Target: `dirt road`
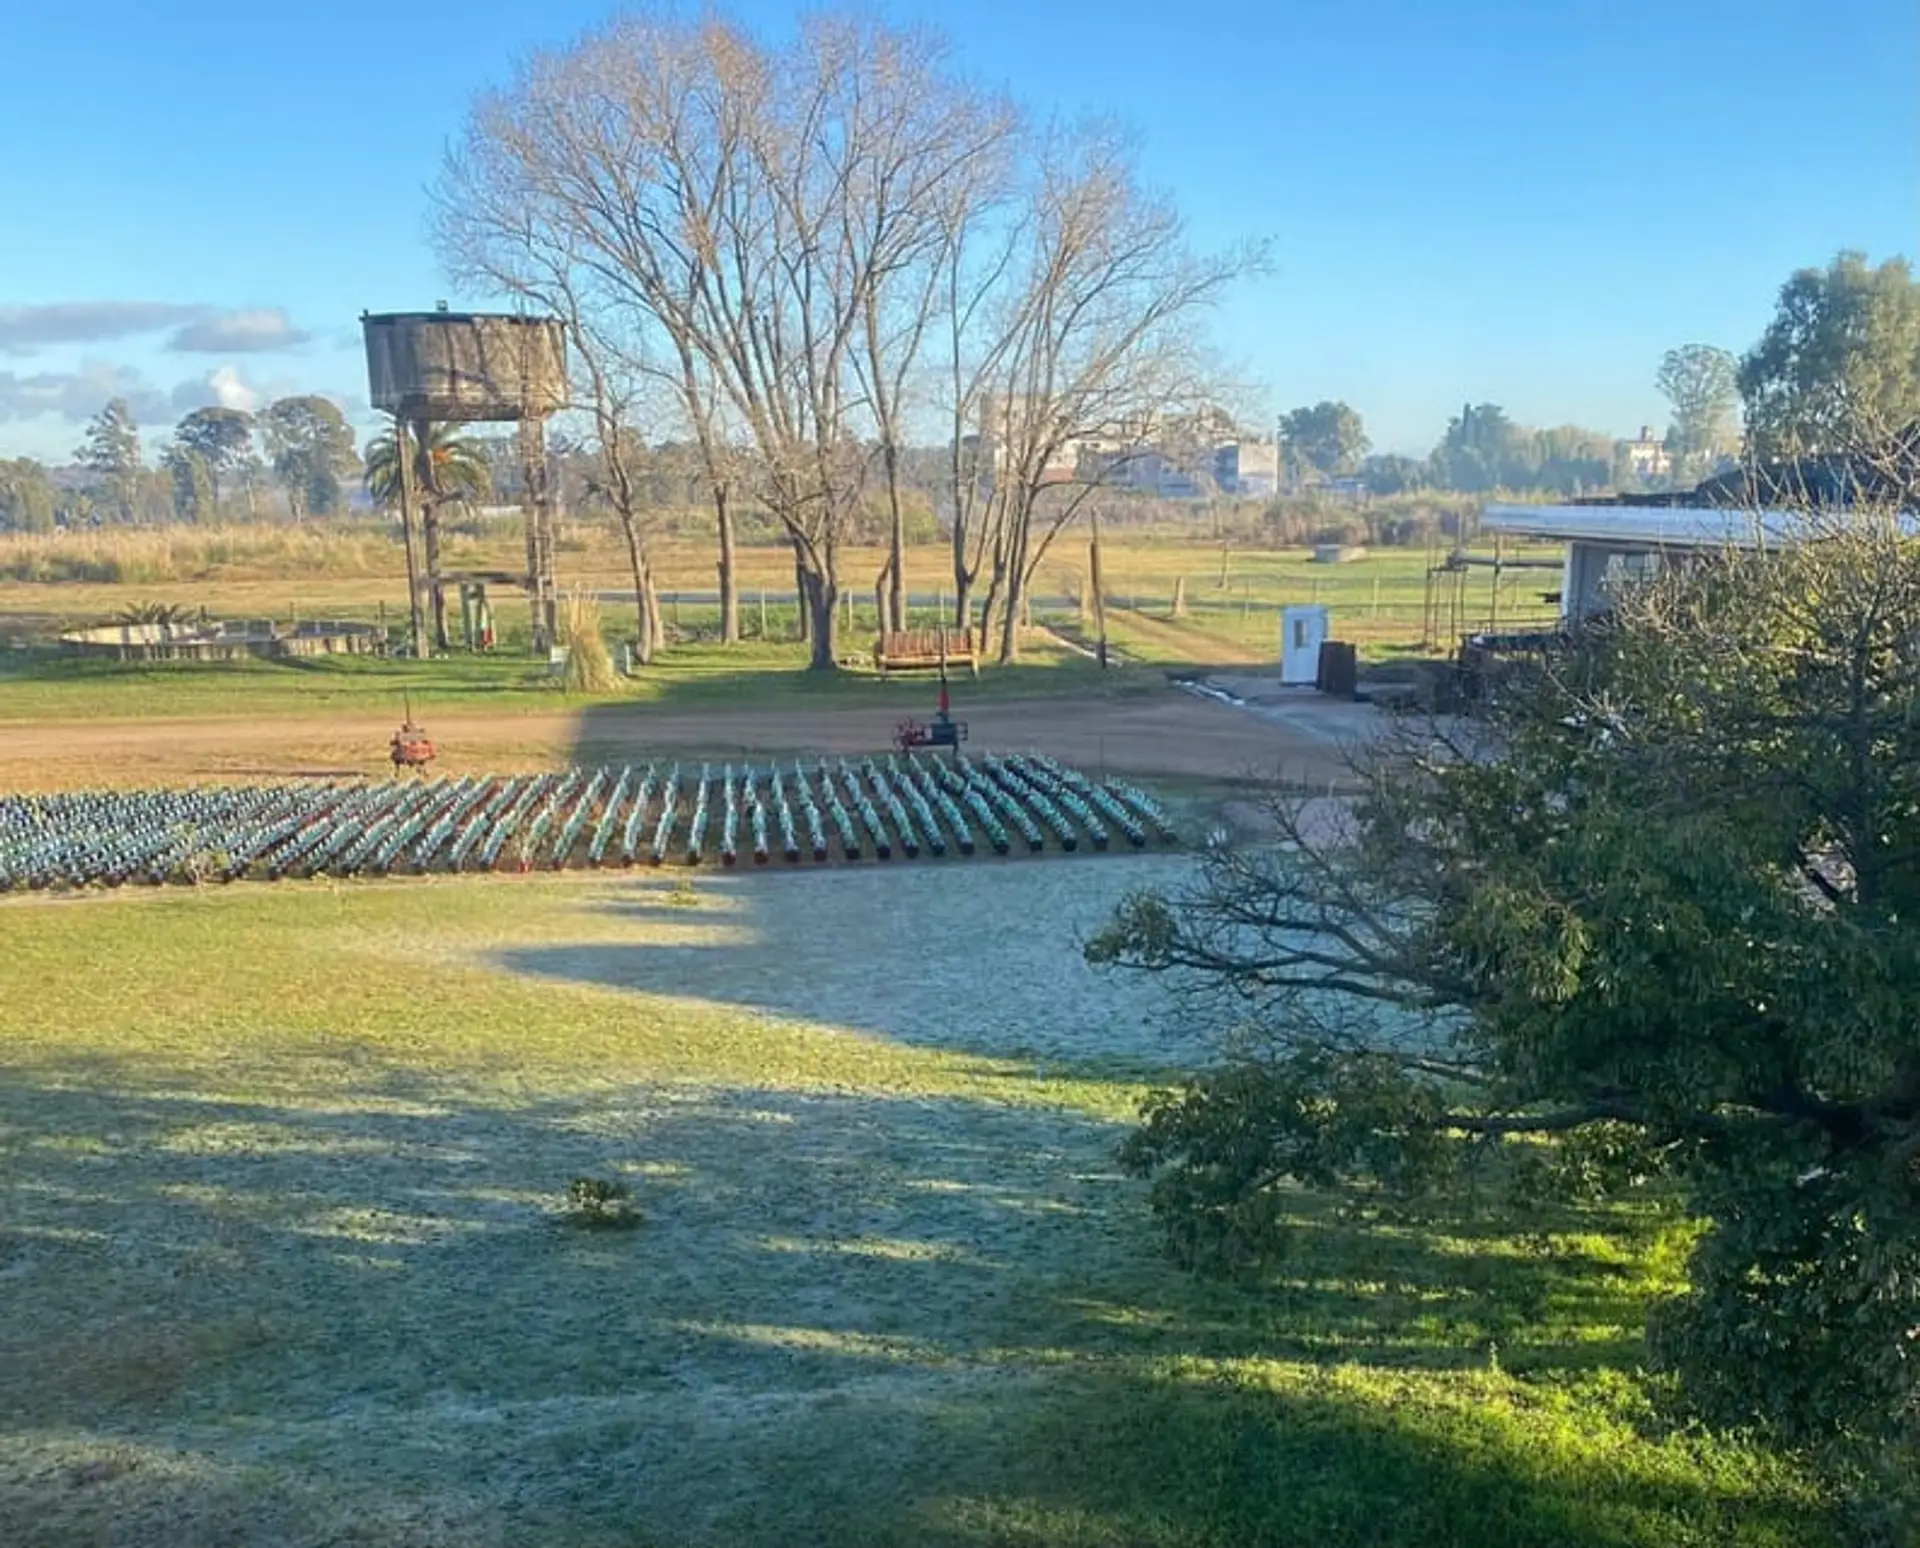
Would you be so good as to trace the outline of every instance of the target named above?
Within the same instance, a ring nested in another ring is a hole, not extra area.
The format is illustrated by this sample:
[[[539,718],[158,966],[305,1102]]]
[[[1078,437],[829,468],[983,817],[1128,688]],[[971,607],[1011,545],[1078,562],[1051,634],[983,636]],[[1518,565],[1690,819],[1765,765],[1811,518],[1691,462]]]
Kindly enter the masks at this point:
[[[42,789],[237,778],[330,777],[384,773],[392,720],[364,716],[0,723],[0,789]],[[1118,700],[1020,700],[967,709],[971,748],[1041,751],[1093,771],[1208,779],[1280,775],[1303,783],[1324,784],[1343,773],[1338,750],[1324,740],[1239,710],[1172,691]],[[797,752],[854,753],[888,749],[900,714],[883,709],[666,711],[621,707],[555,714],[436,715],[429,728],[441,750],[441,772],[550,767],[567,762],[628,762],[665,756],[727,758]]]

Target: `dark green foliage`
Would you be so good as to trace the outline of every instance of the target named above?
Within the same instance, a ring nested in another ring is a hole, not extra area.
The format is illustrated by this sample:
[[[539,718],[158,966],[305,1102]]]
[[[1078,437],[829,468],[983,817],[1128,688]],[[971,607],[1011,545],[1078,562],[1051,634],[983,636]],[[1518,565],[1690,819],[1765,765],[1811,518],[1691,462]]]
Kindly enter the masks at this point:
[[[0,459],[0,530],[12,532],[44,532],[53,529],[57,495],[44,466],[32,458]]]
[[[1849,451],[1881,442],[1920,419],[1920,287],[1907,260],[1898,257],[1870,267],[1864,252],[1844,251],[1826,267],[1797,270],[1781,288],[1774,318],[1758,343],[1740,360],[1738,379],[1751,454],[1763,459]]]
[[[253,423],[251,415],[241,410],[218,406],[209,406],[192,412],[182,419],[175,430],[176,448],[197,457],[204,468],[208,487],[208,504],[216,515],[220,505],[220,479],[226,471],[244,466],[253,453]]]
[[[583,1176],[572,1179],[567,1192],[566,1220],[570,1225],[592,1230],[631,1229],[641,1224],[641,1214],[631,1200],[631,1188],[617,1180]]]
[[[1311,471],[1327,476],[1352,474],[1371,446],[1360,414],[1345,402],[1325,401],[1291,411],[1281,418],[1279,430],[1283,450],[1291,470],[1297,475]]]
[[[1284,1243],[1275,1223],[1280,1181],[1328,1189],[1357,1174],[1408,1194],[1425,1193],[1444,1180],[1454,1158],[1438,1127],[1444,1105],[1432,1085],[1412,1079],[1395,1061],[1363,1052],[1341,1054],[1325,1048],[1301,1048],[1275,1061],[1239,1060],[1178,1090],[1157,1092],[1146,1100],[1142,1127],[1122,1145],[1121,1162],[1136,1174],[1155,1178],[1152,1199],[1175,1259],[1190,1267],[1233,1268],[1265,1261]]]
[[[343,478],[360,467],[352,431],[337,406],[325,398],[309,395],[277,400],[262,413],[260,424],[273,471],[284,487],[293,517],[330,514],[344,507]]]
[[[1275,1188],[1340,1181],[1415,1196],[1473,1157],[1529,1146],[1530,1162],[1498,1173],[1530,1190],[1611,1199],[1660,1179],[1702,1224],[1685,1294],[1662,1311],[1653,1348],[1704,1414],[1805,1435],[1899,1435],[1913,1423],[1920,1384],[1920,882],[1920,550],[1865,514],[1848,530],[1787,553],[1720,559],[1623,601],[1619,624],[1530,678],[1509,681],[1482,727],[1422,727],[1373,756],[1351,834],[1329,835],[1283,806],[1284,849],[1214,852],[1189,897],[1134,900],[1089,947],[1090,958],[1177,973],[1248,1023],[1224,1065],[1151,1104],[1126,1159],[1154,1179],[1154,1206],[1187,1261],[1244,1263],[1285,1247],[1265,1234]]]
[[[165,451],[163,463],[171,482],[173,513],[181,521],[204,521],[213,519],[217,509],[213,475],[205,458],[190,447],[176,444]]]
[[[447,423],[428,424],[424,448],[415,451],[413,434],[403,426],[400,438],[416,459],[412,475],[416,499],[435,502],[484,499],[491,487],[491,475],[485,451],[475,438],[463,433],[464,426]],[[368,442],[363,475],[368,492],[383,508],[399,505],[400,482],[394,431],[388,431]]]
[[[1709,1419],[1728,1424],[1752,1423],[1801,1436],[1842,1435],[1865,1428],[1899,1435],[1913,1426],[1920,1318],[1920,1226],[1912,1206],[1911,1182],[1871,1198],[1851,1170],[1789,1175],[1763,1156],[1751,1171],[1705,1177],[1694,1202],[1713,1220],[1693,1255],[1690,1293],[1659,1308],[1650,1333],[1660,1362],[1679,1373],[1695,1407]]]
[[[1666,443],[1678,472],[1691,467],[1702,471],[1710,454],[1725,447],[1731,438],[1731,416],[1738,400],[1737,363],[1732,353],[1714,346],[1694,342],[1669,351],[1663,356],[1655,382],[1672,407],[1673,416]]]
[[[117,510],[121,520],[132,521],[138,513],[141,464],[140,438],[131,410],[125,399],[114,398],[88,424],[84,440],[76,452],[76,459],[94,475],[103,500]]]

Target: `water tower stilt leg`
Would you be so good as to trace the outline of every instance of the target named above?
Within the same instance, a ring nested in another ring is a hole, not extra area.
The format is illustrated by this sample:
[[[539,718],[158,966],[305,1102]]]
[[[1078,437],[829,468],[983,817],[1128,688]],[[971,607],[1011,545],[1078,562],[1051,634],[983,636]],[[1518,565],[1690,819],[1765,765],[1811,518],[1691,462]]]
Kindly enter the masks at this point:
[[[519,424],[528,564],[527,586],[531,609],[532,645],[536,653],[545,654],[557,641],[557,591],[554,570],[554,519],[546,462],[543,420],[528,414]]]
[[[413,460],[415,449],[419,444],[420,427],[396,415],[394,419],[395,455],[401,521],[408,582],[410,636],[408,653],[417,658],[427,654],[417,524],[418,519]]]

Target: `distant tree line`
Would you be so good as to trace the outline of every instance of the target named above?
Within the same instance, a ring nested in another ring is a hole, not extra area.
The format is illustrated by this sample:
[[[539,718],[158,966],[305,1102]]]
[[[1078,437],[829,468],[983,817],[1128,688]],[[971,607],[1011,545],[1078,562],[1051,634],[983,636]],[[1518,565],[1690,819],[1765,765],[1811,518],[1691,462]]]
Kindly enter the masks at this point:
[[[1532,490],[1566,497],[1663,483],[1686,488],[1731,463],[1843,452],[1869,423],[1882,437],[1920,420],[1920,284],[1903,258],[1876,264],[1853,251],[1789,276],[1764,335],[1742,358],[1710,344],[1686,343],[1663,356],[1654,380],[1672,408],[1664,439],[1665,475],[1635,465],[1637,444],[1577,426],[1528,428],[1495,403],[1465,403],[1426,457],[1374,453],[1360,412],[1331,399],[1291,410],[1278,423],[1282,477],[1294,492],[1336,479],[1355,478],[1365,504],[1296,497],[1214,511],[1214,525],[1261,541],[1360,540],[1378,544],[1425,542],[1432,533],[1458,534],[1475,500],[1496,490]],[[51,469],[32,458],[0,459],[0,530],[34,532],[62,525],[323,517],[344,511],[352,482],[364,476],[377,505],[394,503],[390,440],[369,444],[364,465],[351,428],[331,401],[312,395],[282,398],[256,413],[211,406],[184,416],[149,467],[142,455],[142,433],[125,401],[114,399],[88,425],[73,467]],[[595,430],[561,425],[552,436],[552,466],[566,506],[620,520],[623,500],[636,535],[715,537],[721,506],[727,522],[717,557],[734,543],[792,542],[792,530],[763,498],[746,452],[697,433],[685,405],[649,397],[660,438],[647,438],[633,418]],[[987,562],[1007,520],[1027,520],[1029,563],[1088,490],[1050,484],[1051,442],[1016,445],[1014,474],[1029,481],[1014,510],[967,422],[956,420],[951,444],[912,445],[897,431],[888,475],[851,477],[833,517],[834,544],[952,542],[963,570]],[[441,426],[432,433],[439,472],[418,481],[438,532],[459,506],[520,499],[519,451],[513,436],[453,433]],[[1102,504],[1113,518],[1179,516],[1182,506],[1108,492]],[[866,470],[879,463],[882,438],[869,433],[848,448]],[[991,393],[985,380],[972,382],[974,425]]]
[[[1355,477],[1373,494],[1389,496],[1424,490],[1482,494],[1498,490],[1537,490],[1574,497],[1608,488],[1689,487],[1740,458],[1760,462],[1861,450],[1846,443],[1866,423],[1884,437],[1920,420],[1920,287],[1907,260],[1894,258],[1873,266],[1861,252],[1844,251],[1826,267],[1797,270],[1780,290],[1774,317],[1758,342],[1742,357],[1710,344],[1689,343],[1666,352],[1654,380],[1670,407],[1670,419],[1656,457],[1642,444],[1574,425],[1537,429],[1517,423],[1497,403],[1469,403],[1453,416],[1429,456],[1372,455],[1362,415],[1345,402],[1323,401],[1284,413],[1278,424],[1283,474],[1293,485]]]
[[[323,396],[305,395],[279,399],[257,413],[212,405],[184,416],[159,452],[157,469],[144,458],[141,430],[126,400],[114,397],[87,425],[70,468],[51,469],[32,457],[0,462],[0,530],[29,532],[112,523],[209,522],[242,507],[249,518],[259,518],[275,503],[293,520],[338,514],[346,508],[348,484],[362,472],[354,434],[338,407]]]

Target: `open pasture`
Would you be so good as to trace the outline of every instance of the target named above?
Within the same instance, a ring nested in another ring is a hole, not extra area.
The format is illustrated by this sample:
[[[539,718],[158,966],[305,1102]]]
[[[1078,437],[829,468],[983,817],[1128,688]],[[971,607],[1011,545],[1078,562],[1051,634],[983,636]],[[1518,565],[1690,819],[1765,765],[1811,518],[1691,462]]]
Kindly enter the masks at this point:
[[[1301,1193],[1287,1261],[1247,1283],[1196,1282],[1159,1258],[1142,1192],[1112,1161],[1145,1084],[1204,1056],[1204,1034],[1149,981],[1088,970],[1075,946],[1131,887],[1177,883],[1187,859],[1159,854],[1122,864],[798,868],[777,886],[737,871],[534,874],[509,887],[449,879],[0,899],[10,993],[0,997],[0,1155],[9,1183],[0,1225],[0,1537],[10,1548],[399,1545],[757,1548],[807,1543],[938,1548],[1373,1548],[1497,1542],[1522,1548],[1827,1548],[1841,1540],[1822,1484],[1768,1452],[1662,1425],[1635,1374],[1646,1304],[1676,1287],[1679,1244],[1660,1219],[1617,1210],[1409,1224]],[[629,1232],[567,1225],[566,1188],[578,1175],[626,1182],[642,1217]]]
[[[911,754],[857,760],[795,759],[788,765],[573,769],[563,773],[411,782],[229,786],[132,792],[98,791],[0,798],[0,889],[389,874],[636,864],[754,864],[935,858],[991,853],[1125,849],[1175,841],[1173,821],[1154,799],[1129,782],[1097,782],[1043,755],[925,757]]]
[[[220,531],[136,531],[75,535],[0,535],[0,636],[45,637],[61,628],[100,622],[136,602],[208,608],[219,617],[334,617],[399,625],[405,614],[405,561],[398,541],[382,527],[356,524],[302,529],[237,528]],[[1275,658],[1281,606],[1320,602],[1332,610],[1335,635],[1377,653],[1418,649],[1428,628],[1428,570],[1442,555],[1427,549],[1377,549],[1354,563],[1315,564],[1312,550],[1215,537],[1198,515],[1191,524],[1109,530],[1102,545],[1109,636],[1116,648],[1141,663],[1245,663]],[[689,537],[669,537],[649,549],[667,625],[688,644],[703,645],[717,634],[712,546]],[[798,655],[791,553],[781,544],[743,544],[738,557],[742,628],[754,645]],[[1552,616],[1557,577],[1539,569],[1478,570],[1460,576],[1460,617],[1443,607],[1441,628],[1537,622]],[[599,592],[609,628],[627,627],[632,585],[617,534],[609,524],[572,523],[558,560],[561,583]],[[1089,558],[1082,533],[1065,534],[1034,575],[1032,605],[1035,622],[1083,631]],[[951,554],[943,542],[911,545],[905,562],[911,625],[929,625],[945,616],[952,593]],[[841,553],[848,648],[869,650],[876,621],[873,582],[887,560],[882,548],[854,546]],[[490,521],[477,533],[451,536],[444,561],[449,573],[505,572],[525,563],[518,526]],[[495,587],[494,604],[505,645],[525,640],[525,608],[511,588]],[[1523,557],[1551,561],[1557,550],[1543,547]]]

